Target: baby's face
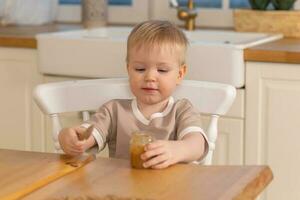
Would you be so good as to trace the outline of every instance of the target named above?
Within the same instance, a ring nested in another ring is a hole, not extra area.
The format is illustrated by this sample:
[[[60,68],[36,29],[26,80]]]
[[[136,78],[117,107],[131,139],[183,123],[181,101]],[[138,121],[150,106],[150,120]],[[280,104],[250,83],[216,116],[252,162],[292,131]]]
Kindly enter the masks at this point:
[[[175,89],[177,84],[182,80],[185,73],[185,65],[180,66],[179,60],[180,56],[179,51],[175,50],[169,46],[165,45],[163,48],[156,46],[149,48],[148,46],[144,46],[140,48],[132,48],[129,53],[129,57],[127,67],[128,71],[131,90],[136,97],[139,102],[145,104],[149,105],[154,104],[161,102],[165,100],[172,95]]]

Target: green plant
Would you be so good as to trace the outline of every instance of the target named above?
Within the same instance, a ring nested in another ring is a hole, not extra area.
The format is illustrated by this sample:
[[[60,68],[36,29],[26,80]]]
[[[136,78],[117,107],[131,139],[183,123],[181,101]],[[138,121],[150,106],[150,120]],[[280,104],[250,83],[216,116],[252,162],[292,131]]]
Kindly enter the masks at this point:
[[[267,7],[271,0],[249,0],[249,2],[251,6],[252,9],[257,10],[266,10]],[[282,0],[277,0],[280,1]]]
[[[278,10],[287,10],[291,9],[296,0],[272,0],[272,3],[275,9]]]

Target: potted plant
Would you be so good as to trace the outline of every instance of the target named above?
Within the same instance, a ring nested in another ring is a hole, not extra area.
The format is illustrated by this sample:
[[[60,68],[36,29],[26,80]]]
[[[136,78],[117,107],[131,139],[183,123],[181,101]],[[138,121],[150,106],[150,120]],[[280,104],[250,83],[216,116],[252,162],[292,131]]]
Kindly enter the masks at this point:
[[[266,10],[267,7],[271,0],[249,0],[249,2],[251,6],[252,9],[257,10]]]
[[[296,0],[273,0],[271,1],[273,5],[276,10],[290,10],[293,6]]]

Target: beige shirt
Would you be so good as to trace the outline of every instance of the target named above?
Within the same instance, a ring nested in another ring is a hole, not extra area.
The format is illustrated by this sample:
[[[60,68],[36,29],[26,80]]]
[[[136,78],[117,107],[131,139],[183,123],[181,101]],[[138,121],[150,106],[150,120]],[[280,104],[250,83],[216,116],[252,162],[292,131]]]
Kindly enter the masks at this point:
[[[205,139],[205,153],[202,157],[206,156],[208,149],[208,140],[202,128],[200,113],[197,111],[187,99],[182,99],[175,102],[174,101],[173,97],[170,97],[167,105],[163,112],[155,113],[151,115],[150,119],[145,118],[138,108],[137,103],[135,99],[122,99],[112,100],[102,105],[96,113],[92,116],[90,120],[81,125],[87,127],[94,123],[95,127],[93,135],[98,145],[99,151],[108,143],[110,157],[123,158],[129,158],[129,146],[131,134],[136,131],[145,131],[147,132],[156,139],[163,140],[181,140],[185,135],[196,132],[203,135]]]

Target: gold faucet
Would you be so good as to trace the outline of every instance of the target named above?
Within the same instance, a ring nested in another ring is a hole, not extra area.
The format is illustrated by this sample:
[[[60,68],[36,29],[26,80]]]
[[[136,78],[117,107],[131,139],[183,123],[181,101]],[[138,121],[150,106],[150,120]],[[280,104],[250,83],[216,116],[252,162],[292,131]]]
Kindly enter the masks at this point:
[[[193,0],[188,0],[187,8],[178,7],[177,10],[178,11],[177,15],[180,20],[184,20],[185,22],[185,28],[190,31],[195,29],[195,22],[197,14],[197,10],[195,9]]]

